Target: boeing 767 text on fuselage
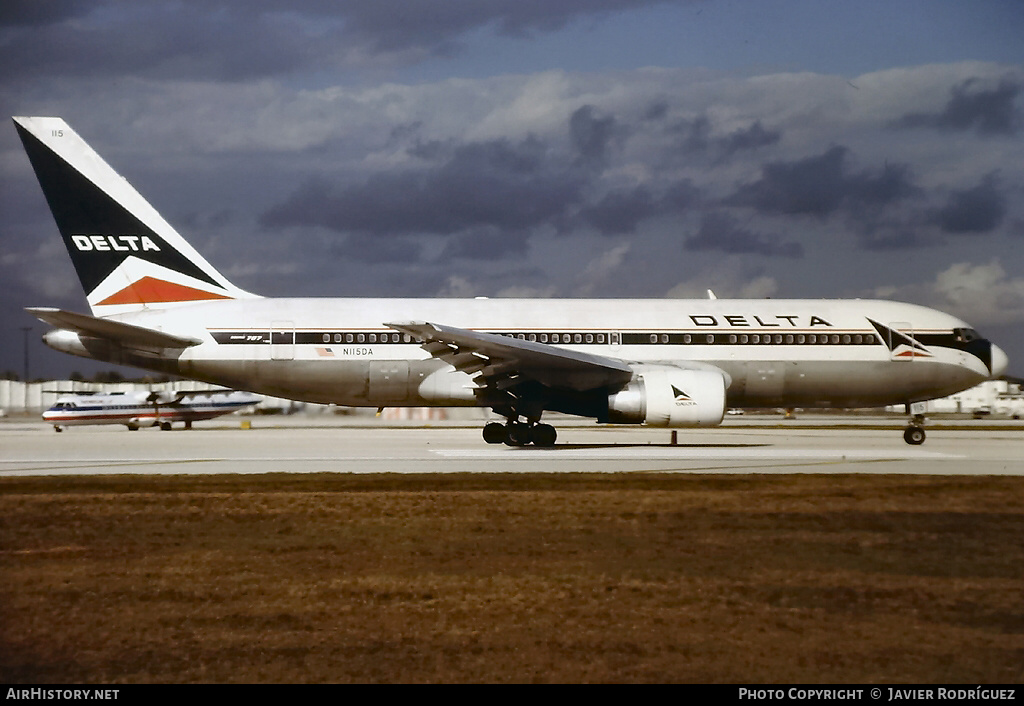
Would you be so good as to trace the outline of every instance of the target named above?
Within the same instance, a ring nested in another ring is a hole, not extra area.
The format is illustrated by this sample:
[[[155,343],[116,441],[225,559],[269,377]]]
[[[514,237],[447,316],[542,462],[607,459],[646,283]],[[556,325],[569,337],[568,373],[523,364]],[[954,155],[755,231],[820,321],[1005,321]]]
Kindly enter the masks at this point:
[[[20,117],[13,119],[85,291],[92,315],[49,308],[27,310],[55,328],[43,337],[49,346],[67,353],[296,400],[352,406],[474,406],[491,408],[508,422],[486,424],[482,435],[490,443],[554,445],[556,429],[540,421],[547,410],[595,418],[599,422],[671,427],[716,427],[729,407],[870,407],[913,403],[949,395],[1000,375],[1008,364],[1004,353],[958,318],[922,306],[878,300],[689,300],[264,298],[238,288],[212,266],[60,118]],[[903,434],[908,443],[922,443],[925,433],[915,418]]]

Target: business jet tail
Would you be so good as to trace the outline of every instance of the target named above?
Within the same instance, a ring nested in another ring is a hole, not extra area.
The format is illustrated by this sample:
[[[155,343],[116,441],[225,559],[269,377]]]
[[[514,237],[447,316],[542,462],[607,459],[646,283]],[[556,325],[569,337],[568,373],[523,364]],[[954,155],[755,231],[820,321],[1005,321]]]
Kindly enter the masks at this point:
[[[104,316],[209,300],[252,298],[256,296],[233,285],[200,255],[125,179],[104,161],[63,119],[48,117],[14,117],[15,124],[81,282],[94,316]]]

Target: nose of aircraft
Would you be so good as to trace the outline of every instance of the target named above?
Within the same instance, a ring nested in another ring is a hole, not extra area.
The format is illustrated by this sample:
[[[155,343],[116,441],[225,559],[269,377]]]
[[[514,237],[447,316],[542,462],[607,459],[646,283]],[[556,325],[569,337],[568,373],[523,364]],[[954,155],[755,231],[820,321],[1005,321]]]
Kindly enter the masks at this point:
[[[1008,365],[1008,357],[1002,349],[993,344],[991,347],[991,360],[990,369],[992,378],[997,378],[1004,372]]]

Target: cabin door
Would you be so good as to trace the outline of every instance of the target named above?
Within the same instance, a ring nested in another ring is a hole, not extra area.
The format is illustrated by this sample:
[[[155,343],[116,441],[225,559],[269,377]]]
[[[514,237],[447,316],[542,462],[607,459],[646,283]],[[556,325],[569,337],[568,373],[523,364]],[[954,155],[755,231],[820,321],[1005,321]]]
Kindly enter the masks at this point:
[[[271,359],[289,361],[294,359],[295,331],[294,323],[290,321],[273,321],[271,327],[270,335],[271,345]]]

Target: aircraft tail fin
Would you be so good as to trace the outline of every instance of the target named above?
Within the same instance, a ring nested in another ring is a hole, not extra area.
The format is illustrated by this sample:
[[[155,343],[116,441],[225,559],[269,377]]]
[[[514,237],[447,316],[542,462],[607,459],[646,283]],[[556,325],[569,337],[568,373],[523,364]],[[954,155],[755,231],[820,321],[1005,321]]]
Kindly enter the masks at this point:
[[[125,179],[104,161],[63,119],[50,117],[17,117],[13,120],[81,282],[93,314],[101,316],[210,300],[249,298],[257,296],[234,286],[199,254]]]

